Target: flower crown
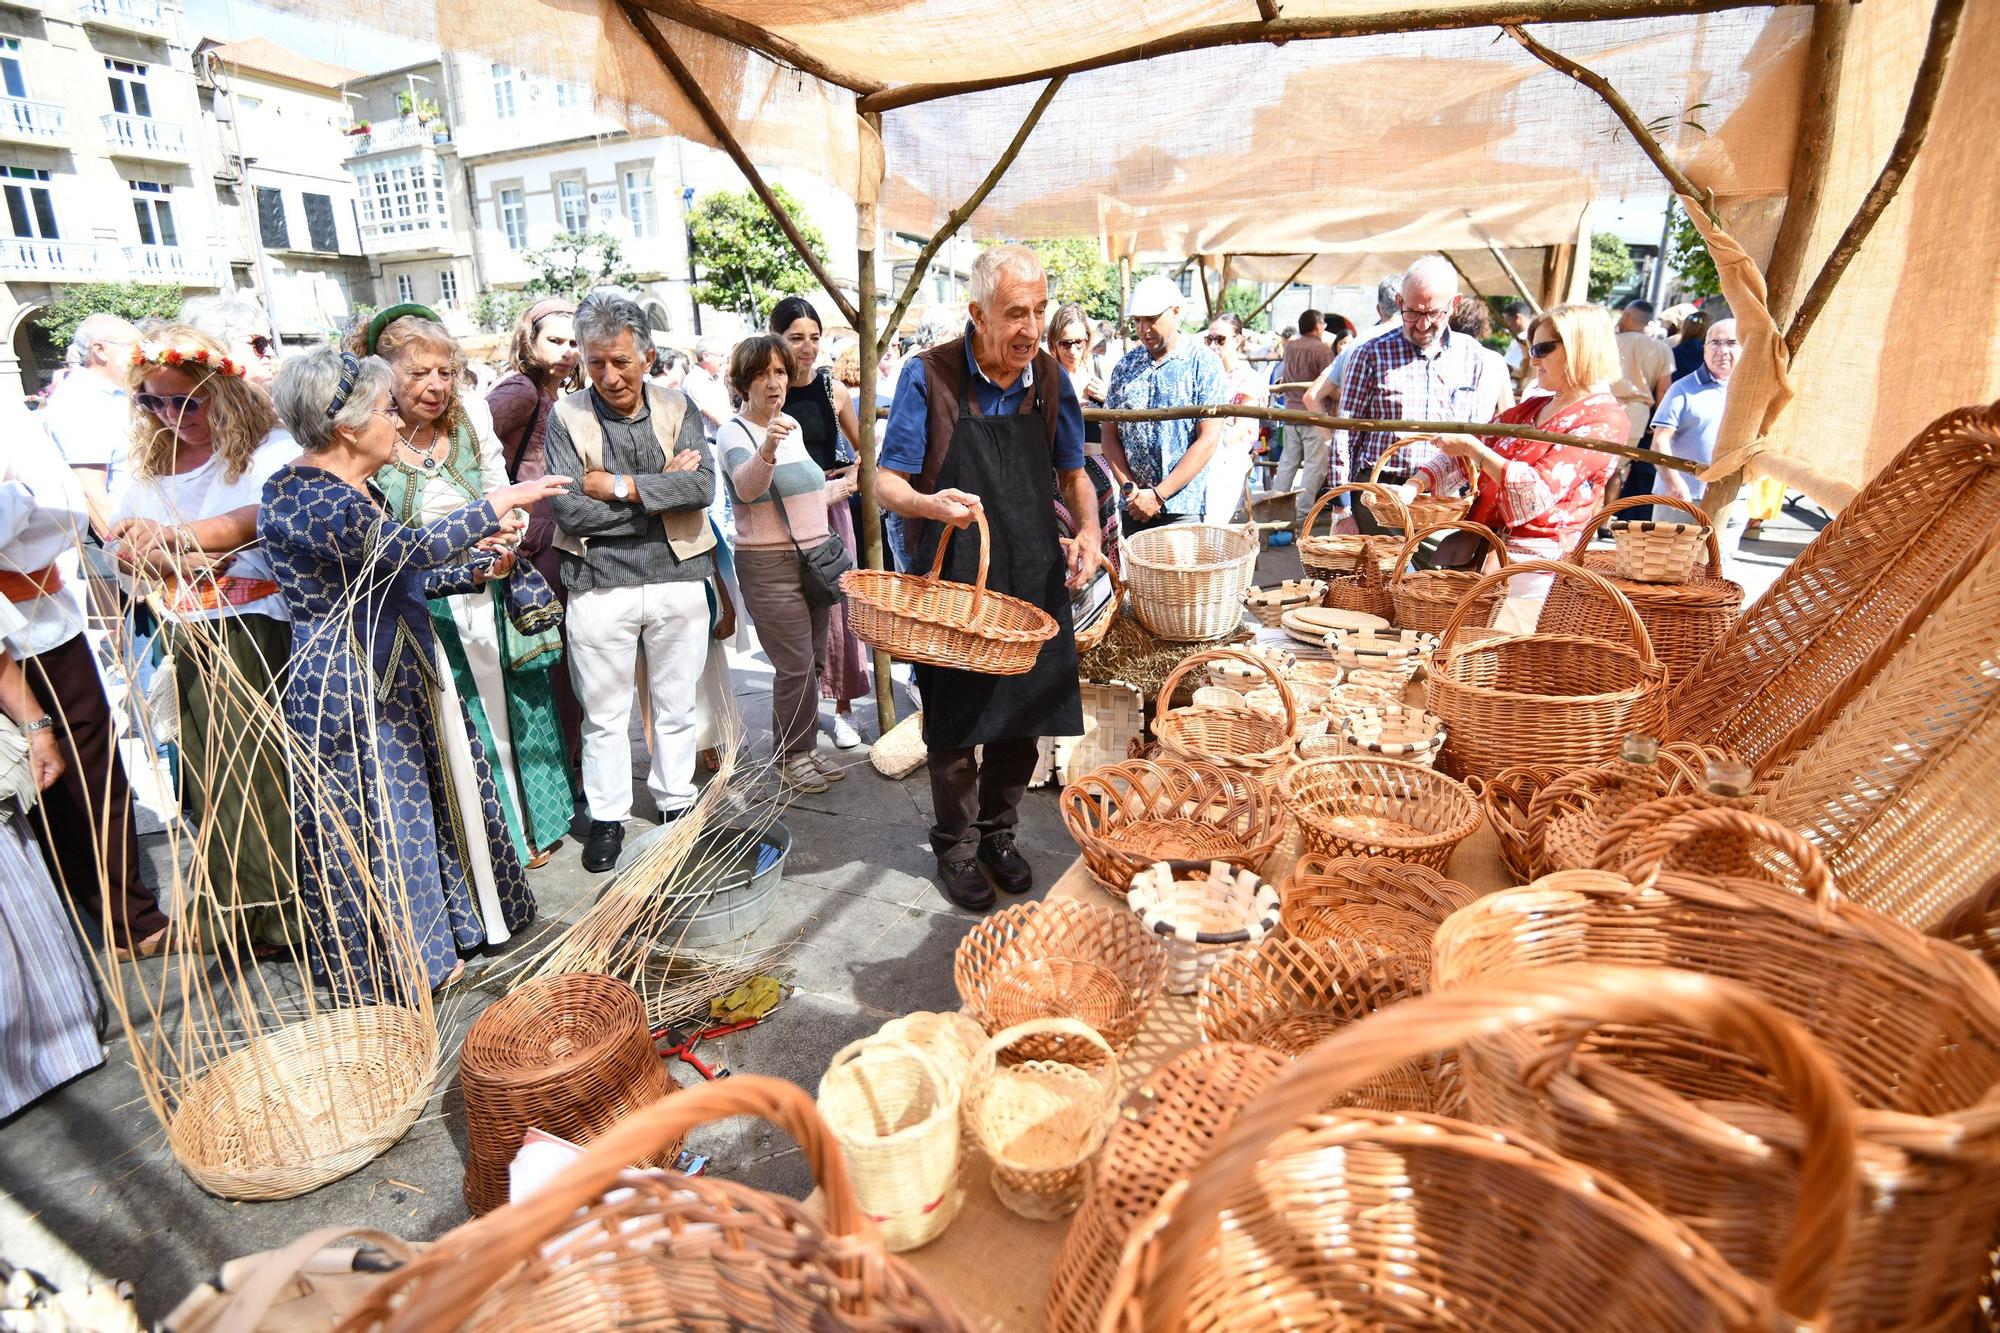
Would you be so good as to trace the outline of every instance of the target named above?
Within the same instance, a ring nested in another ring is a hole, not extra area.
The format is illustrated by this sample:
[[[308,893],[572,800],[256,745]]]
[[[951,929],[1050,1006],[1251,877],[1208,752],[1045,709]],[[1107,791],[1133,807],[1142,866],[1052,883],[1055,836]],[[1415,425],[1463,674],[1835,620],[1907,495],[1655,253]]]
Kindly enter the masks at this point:
[[[226,355],[217,355],[205,348],[198,348],[188,351],[160,341],[144,341],[134,346],[130,364],[136,367],[150,364],[173,368],[191,366],[234,377],[244,377],[246,369]]]

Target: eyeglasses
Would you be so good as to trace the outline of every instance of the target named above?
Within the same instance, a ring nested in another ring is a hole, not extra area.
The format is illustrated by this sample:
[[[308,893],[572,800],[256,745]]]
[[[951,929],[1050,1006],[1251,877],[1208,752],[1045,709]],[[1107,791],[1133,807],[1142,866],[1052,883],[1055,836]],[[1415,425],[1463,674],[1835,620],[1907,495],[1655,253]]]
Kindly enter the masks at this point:
[[[1544,359],[1563,346],[1559,338],[1530,344],[1528,349],[1530,357],[1534,359]]]
[[[1088,345],[1088,339],[1081,338],[1063,339],[1057,341],[1055,346],[1062,349],[1080,349]]]
[[[1204,341],[1207,345],[1214,346],[1218,346],[1226,344],[1228,340],[1227,335],[1221,335],[1209,334],[1204,336]]]
[[[1426,322],[1447,319],[1451,312],[1450,308],[1431,310],[1412,309],[1406,308],[1401,311],[1401,317],[1404,322]]]
[[[251,336],[248,341],[253,353],[259,357],[264,357],[272,354],[273,348],[273,341],[269,336],[260,334]]]
[[[1170,306],[1167,310],[1163,310],[1152,316],[1133,315],[1128,317],[1128,326],[1135,327],[1147,324],[1158,326],[1168,322],[1168,314],[1177,314],[1176,309]]]
[[[372,409],[373,415],[381,416],[393,425],[399,425],[401,420],[399,412],[393,407]]]
[[[1740,341],[1732,339],[1711,339],[1706,341],[1705,346],[1711,348],[1739,349],[1741,345]]]
[[[205,400],[194,394],[161,395],[148,393],[141,393],[134,396],[134,404],[141,409],[163,419],[171,417],[177,418],[201,412],[205,407]]]

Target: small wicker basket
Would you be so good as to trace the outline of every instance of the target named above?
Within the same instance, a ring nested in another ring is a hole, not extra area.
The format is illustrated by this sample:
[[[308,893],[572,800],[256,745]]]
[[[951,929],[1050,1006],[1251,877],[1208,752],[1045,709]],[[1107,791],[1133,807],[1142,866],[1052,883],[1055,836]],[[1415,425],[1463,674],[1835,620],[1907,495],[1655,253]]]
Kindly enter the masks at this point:
[[[1253,531],[1245,528],[1188,523],[1146,530],[1124,540],[1123,561],[1133,612],[1145,627],[1160,638],[1181,643],[1221,639],[1238,631],[1243,621],[1243,596],[1250,585],[1261,544]]]
[[[959,1187],[960,1105],[965,1069],[950,1070],[922,1045],[877,1034],[849,1044],[834,1055],[818,1086],[817,1105],[830,1133],[845,1153],[859,1205],[879,1227],[885,1247],[892,1253],[921,1247],[943,1232],[956,1215],[963,1197]]]
[[[1342,715],[1339,725],[1339,734],[1346,753],[1358,756],[1400,760],[1433,767],[1447,740],[1447,733],[1441,719],[1422,709],[1400,705],[1389,705],[1379,709],[1360,710]]]
[[[1241,696],[1269,683],[1271,671],[1261,666],[1246,664],[1233,658],[1212,660],[1207,666],[1207,679],[1211,684],[1229,689]],[[1239,645],[1239,651],[1262,659],[1271,669],[1289,677],[1297,668],[1297,658],[1285,649],[1251,644]]]
[[[1689,579],[1711,530],[1708,525],[1640,520],[1617,520],[1610,523],[1615,545],[1615,569],[1619,577],[1645,583],[1681,583]]]
[[[1100,566],[1112,585],[1112,596],[1102,613],[1089,626],[1075,629],[1076,648],[1079,654],[1089,652],[1105,641],[1120,616],[1127,586],[1120,574],[1116,563],[1107,556],[1100,554]],[[1073,544],[1065,539],[1062,544],[1066,550]]]
[[[1335,631],[1327,636],[1327,645],[1334,661],[1349,672],[1364,671],[1394,672],[1406,681],[1412,678],[1437,649],[1439,640],[1434,635],[1407,628],[1389,631]]]
[[[1024,599],[986,591],[992,541],[983,507],[973,507],[980,543],[977,576],[973,586],[942,580],[941,573],[954,529],[947,527],[940,536],[930,572],[923,577],[879,570],[853,569],[841,575],[841,586],[847,597],[847,625],[858,638],[893,657],[910,662],[999,676],[1023,675],[1031,670],[1043,646],[1059,632],[1056,618]]]
[[[1253,588],[1244,596],[1244,605],[1266,627],[1279,628],[1284,612],[1304,607],[1321,605],[1326,589],[1323,579],[1293,579],[1265,588]]]
[[[1296,546],[1306,577],[1330,581],[1342,576],[1358,576],[1380,582],[1381,564],[1392,557],[1401,544],[1400,535],[1332,533],[1322,536],[1312,533],[1320,515],[1335,497],[1352,491],[1370,498],[1371,512],[1375,512],[1375,502],[1385,505],[1396,521],[1380,520],[1400,532],[1408,530],[1410,521],[1407,509],[1390,489],[1370,482],[1352,482],[1326,489],[1301,524]],[[1329,601],[1328,605],[1385,616],[1389,612],[1368,606],[1348,606],[1343,602]]]
[[[1128,901],[1144,926],[1163,940],[1168,957],[1167,994],[1194,994],[1207,971],[1232,951],[1259,943],[1279,925],[1279,895],[1275,888],[1255,875],[1220,862],[1160,861],[1134,877]]]
[[[1483,576],[1478,569],[1409,569],[1420,542],[1432,534],[1455,530],[1474,534],[1493,550],[1498,567],[1503,568],[1510,562],[1505,543],[1491,528],[1462,519],[1429,524],[1412,533],[1399,552],[1390,583],[1395,623],[1405,629],[1438,636],[1462,600]],[[1470,624],[1487,626],[1502,600],[1504,588],[1496,584],[1483,593],[1468,615]]]
[[[1157,695],[1154,734],[1165,753],[1262,774],[1284,762],[1291,753],[1299,719],[1292,692],[1279,673],[1263,659],[1230,647],[1193,653],[1176,668]],[[1246,703],[1235,707],[1170,710],[1169,703],[1179,682],[1195,669],[1216,661],[1231,661],[1264,670],[1284,707],[1277,718]]]
[[[1059,1017],[1087,1023],[1113,1050],[1122,1050],[1137,1034],[1164,985],[1168,957],[1163,946],[1130,912],[1098,904],[1066,900],[1022,902],[986,917],[960,942],[954,957],[954,980],[966,1011],[991,1034],[1035,1019]],[[1074,1043],[1039,1038],[1047,1044],[1029,1046],[1029,1055],[1060,1060],[1074,1055]]]
[[[1058,802],[1065,826],[1080,848],[1085,865],[1102,886],[1121,897],[1128,891],[1132,878],[1157,860],[1219,860],[1258,873],[1278,846],[1284,813],[1274,794],[1252,774],[1198,760],[1164,759],[1131,760],[1099,768],[1063,789]]]
[[[1337,855],[1385,857],[1445,870],[1456,847],[1480,827],[1483,815],[1477,798],[1464,784],[1420,764],[1376,758],[1340,757],[1308,760],[1287,771],[1280,784],[1280,798],[1298,826],[1308,850]]]
[[[1425,529],[1453,523],[1465,517],[1475,500],[1471,494],[1455,497],[1420,492],[1402,507],[1403,512],[1377,501],[1373,495],[1364,495],[1364,501],[1378,522],[1385,527],[1399,527],[1404,531],[1411,531],[1410,524]],[[1413,436],[1405,438],[1379,456],[1369,473],[1368,481],[1379,486],[1385,466],[1391,457],[1412,445],[1431,442],[1432,436]]]
[[[1068,1018],[1048,1018],[1021,1023],[996,1033],[974,1058],[962,1099],[963,1124],[992,1166],[991,1184],[1002,1203],[1020,1216],[1051,1221],[1075,1210],[1087,1186],[1090,1163],[1118,1111],[1118,1057],[1092,1027]],[[1067,1049],[1072,1060],[1049,1059],[1034,1053],[1050,1049]]]

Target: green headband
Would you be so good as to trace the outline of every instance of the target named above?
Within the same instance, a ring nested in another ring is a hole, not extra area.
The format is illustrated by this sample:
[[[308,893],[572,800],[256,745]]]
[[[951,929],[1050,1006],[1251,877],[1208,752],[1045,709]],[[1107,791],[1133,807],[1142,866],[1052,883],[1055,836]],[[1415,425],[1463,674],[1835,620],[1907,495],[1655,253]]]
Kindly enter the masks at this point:
[[[413,303],[405,303],[392,306],[379,312],[372,318],[367,327],[366,350],[369,355],[375,355],[379,338],[388,324],[401,317],[412,316],[441,324],[439,316],[429,307]]]

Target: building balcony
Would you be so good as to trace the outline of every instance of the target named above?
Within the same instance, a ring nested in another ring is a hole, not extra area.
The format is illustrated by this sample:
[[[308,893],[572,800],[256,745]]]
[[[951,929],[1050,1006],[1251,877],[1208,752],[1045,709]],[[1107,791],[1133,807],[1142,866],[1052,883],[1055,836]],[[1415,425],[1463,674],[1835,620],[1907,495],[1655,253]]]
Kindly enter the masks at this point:
[[[441,121],[420,124],[412,116],[401,120],[373,123],[368,133],[348,136],[349,159],[391,151],[449,146],[452,139],[448,127]]]
[[[367,256],[435,254],[451,254],[457,242],[457,235],[448,216],[441,214],[425,214],[382,222],[363,222],[360,229],[362,251]]]
[[[160,0],[78,0],[78,11],[81,22],[87,26],[95,26],[165,40],[170,34],[168,17]]]
[[[172,246],[140,244],[122,247],[125,266],[132,282],[185,286],[218,286],[220,277],[217,256],[209,250]]]
[[[187,160],[186,133],[180,125],[147,117],[111,112],[101,116],[101,125],[108,148],[113,156],[118,156],[179,162]]]
[[[11,97],[0,97],[0,142],[57,146],[68,141],[65,111],[62,105]]]
[[[88,281],[112,276],[106,266],[113,261],[107,252],[110,248],[95,243],[36,239],[0,239],[0,277],[10,281]]]

